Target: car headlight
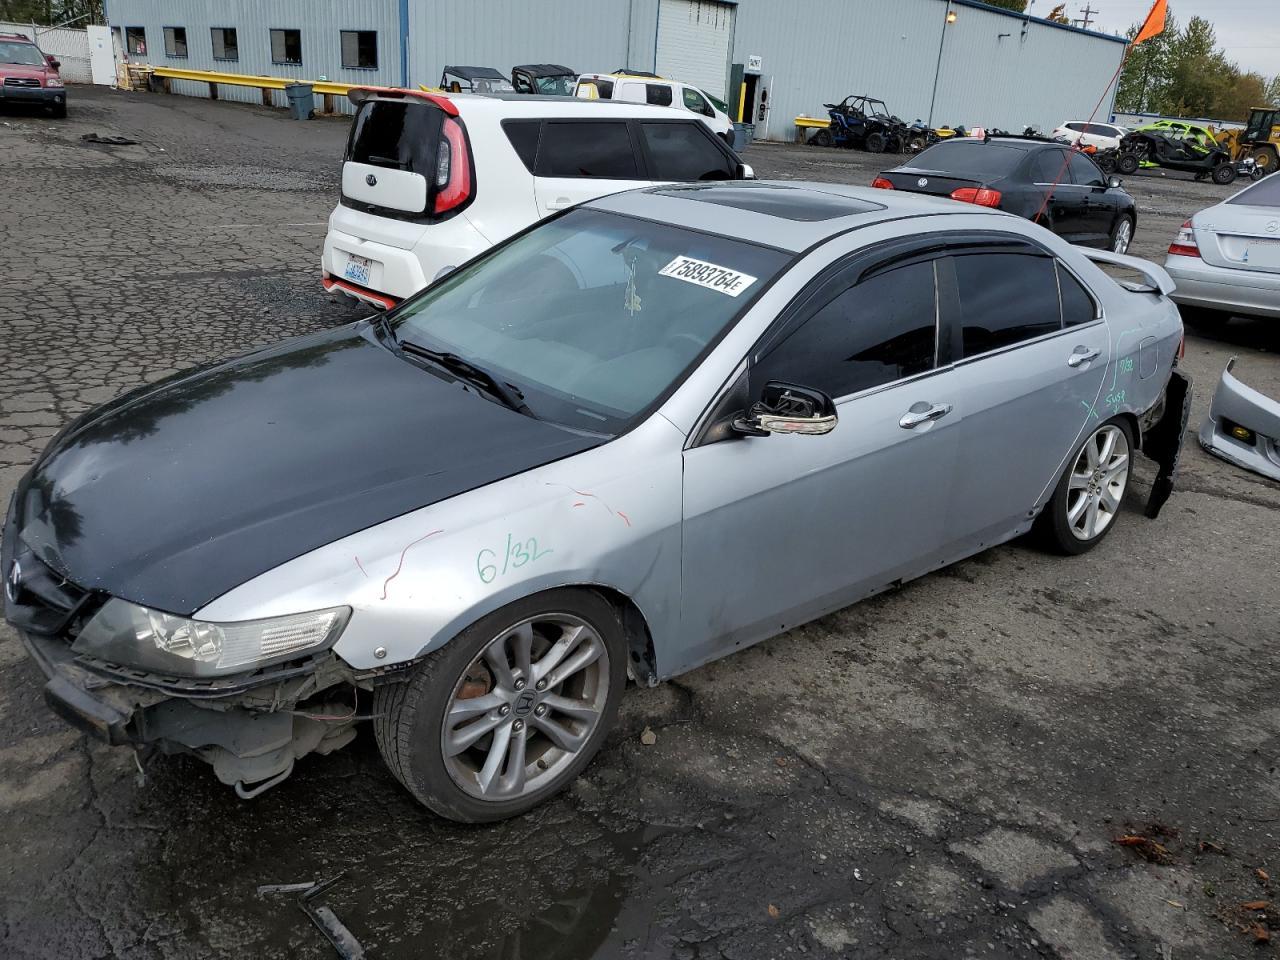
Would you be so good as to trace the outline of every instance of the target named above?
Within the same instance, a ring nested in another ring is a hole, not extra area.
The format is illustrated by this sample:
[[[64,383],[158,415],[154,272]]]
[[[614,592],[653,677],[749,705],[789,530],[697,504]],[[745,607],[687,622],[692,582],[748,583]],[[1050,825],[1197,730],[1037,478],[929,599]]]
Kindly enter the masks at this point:
[[[345,606],[265,619],[220,623],[195,620],[166,613],[118,599],[110,599],[86,625],[72,645],[72,650],[95,658],[162,673],[201,677],[217,676],[275,662],[330,647],[343,630],[350,616],[350,608]]]
[[[60,88],[64,87],[64,81],[58,78],[50,78],[46,80],[46,87],[51,88]]]

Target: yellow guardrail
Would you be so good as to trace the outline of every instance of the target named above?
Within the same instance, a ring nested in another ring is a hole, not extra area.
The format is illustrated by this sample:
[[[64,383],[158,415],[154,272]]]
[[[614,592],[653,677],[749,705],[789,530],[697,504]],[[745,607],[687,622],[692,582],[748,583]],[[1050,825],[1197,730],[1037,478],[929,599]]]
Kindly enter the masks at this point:
[[[830,124],[830,120],[826,118],[816,118],[804,116],[799,116],[794,119],[795,126],[803,128],[828,128]]]
[[[370,85],[319,81],[297,80],[275,77],[213,71],[194,70],[169,67],[156,67],[152,72],[153,76],[160,78],[165,92],[169,92],[170,80],[181,80],[208,83],[211,99],[217,99],[218,85],[224,85],[257,88],[261,90],[263,105],[273,105],[272,91],[281,90],[293,83],[299,82],[311,85],[314,94],[324,98],[324,112],[334,112],[334,97],[345,97],[351,89]]]

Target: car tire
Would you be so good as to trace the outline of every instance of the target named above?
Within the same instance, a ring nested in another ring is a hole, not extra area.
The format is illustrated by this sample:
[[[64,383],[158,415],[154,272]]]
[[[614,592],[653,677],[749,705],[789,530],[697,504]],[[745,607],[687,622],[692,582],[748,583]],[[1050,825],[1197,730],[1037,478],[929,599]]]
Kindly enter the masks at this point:
[[[50,108],[51,117],[58,119],[65,119],[67,115],[67,107],[65,103]]]
[[[1119,254],[1126,254],[1133,240],[1134,228],[1134,219],[1127,214],[1122,214],[1117,220],[1110,234],[1109,250]]]
[[[883,133],[875,132],[868,134],[865,140],[864,146],[867,151],[874,153],[883,153],[886,147],[886,138]]]
[[[1233,164],[1229,162],[1224,162],[1215,167],[1212,173],[1212,179],[1215,184],[1222,185],[1228,185],[1234,182],[1237,176],[1235,168]]]
[[[828,148],[834,146],[834,139],[829,129],[817,129],[808,141],[813,146]]]
[[[1136,154],[1130,153],[1125,153],[1117,157],[1115,163],[1115,168],[1117,172],[1123,175],[1131,175],[1137,172],[1140,165],[1140,161]]]
[[[519,600],[485,616],[417,663],[408,679],[378,686],[373,701],[375,738],[386,765],[416,799],[438,815],[458,822],[479,823],[505,819],[525,812],[569,785],[593,758],[613,724],[626,678],[627,642],[616,608],[594,591],[560,588]],[[530,651],[525,669],[519,665],[522,640]],[[594,652],[594,658],[572,670],[565,670]],[[506,681],[499,676],[499,661],[507,666]],[[487,704],[468,707],[466,702],[481,699]],[[545,659],[559,650],[560,658],[553,663]],[[538,678],[539,666],[546,664],[546,677]],[[519,777],[513,759],[521,760]]]
[[[1135,445],[1132,430],[1126,419],[1117,417],[1094,426],[1085,440],[1072,454],[1050,500],[1036,521],[1037,532],[1042,543],[1061,555],[1080,555],[1096,547],[1113,528],[1131,476]]]

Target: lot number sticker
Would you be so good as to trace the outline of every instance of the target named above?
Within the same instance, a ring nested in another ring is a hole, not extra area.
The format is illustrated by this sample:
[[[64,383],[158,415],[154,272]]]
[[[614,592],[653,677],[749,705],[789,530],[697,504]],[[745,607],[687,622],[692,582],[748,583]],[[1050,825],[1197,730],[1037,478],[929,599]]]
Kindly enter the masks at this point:
[[[754,283],[757,278],[715,264],[684,256],[677,256],[659,271],[659,275],[689,282],[730,296],[736,297]]]

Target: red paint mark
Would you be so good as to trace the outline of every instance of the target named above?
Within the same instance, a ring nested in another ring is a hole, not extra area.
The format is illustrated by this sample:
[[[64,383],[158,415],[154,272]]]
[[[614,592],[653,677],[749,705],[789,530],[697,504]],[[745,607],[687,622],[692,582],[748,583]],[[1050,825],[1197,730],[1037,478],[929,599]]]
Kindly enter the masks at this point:
[[[625,521],[628,527],[632,526],[631,522],[627,516],[620,511],[615,510],[601,498],[596,494],[586,491],[579,490],[567,484],[559,483],[545,482],[545,485],[552,486],[559,486],[569,490],[578,496],[588,498],[596,501],[608,512],[616,515]],[[585,506],[584,501],[577,501],[571,505],[575,508]]]
[[[615,511],[618,516],[622,518],[628,527],[632,526],[631,522],[626,514],[621,511]]]
[[[572,505],[574,508],[581,507],[585,506],[585,503],[583,501],[580,501],[576,502]]]
[[[360,560],[358,556],[353,556],[354,561],[357,566],[366,578],[370,577],[363,567]]]
[[[383,591],[381,597],[382,601],[387,599],[387,590],[389,583],[399,575],[402,569],[405,557],[409,549],[413,546],[431,537],[444,532],[445,531],[437,529],[407,544],[400,554],[399,561],[395,572],[384,581]]]

